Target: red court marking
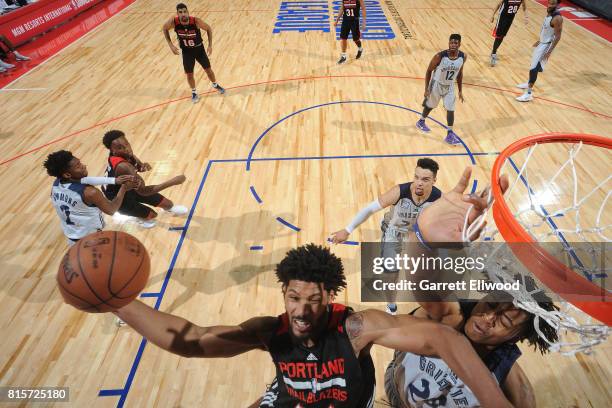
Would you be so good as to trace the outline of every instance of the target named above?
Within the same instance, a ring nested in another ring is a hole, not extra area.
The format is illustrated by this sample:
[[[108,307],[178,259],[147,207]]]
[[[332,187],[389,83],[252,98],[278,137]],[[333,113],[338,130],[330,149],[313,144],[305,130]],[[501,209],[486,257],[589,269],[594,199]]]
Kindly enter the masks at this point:
[[[0,166],[6,164],[26,155],[30,154],[50,145],[75,136],[87,131],[145,111],[168,105],[175,102],[190,99],[190,95],[185,97],[177,98],[163,102],[112,118],[95,124],[87,128],[79,130],[24,152],[10,158],[5,159],[0,162]],[[328,76],[301,77],[264,81],[225,88],[228,90],[233,89],[238,89],[253,86],[294,81],[342,78],[377,78],[402,79],[425,80],[421,77],[389,75],[330,75]],[[590,113],[596,116],[600,116],[611,120],[612,116],[590,110],[589,109],[539,97],[533,97],[536,99]],[[471,86],[519,95],[522,92],[517,92],[510,90],[483,85],[464,83],[464,85]],[[213,89],[200,95],[216,93]]]
[[[585,16],[581,17],[581,13],[586,13],[593,14],[583,8],[568,1],[561,1],[560,4],[561,14],[564,18],[570,20],[580,26],[611,43],[612,41],[612,23],[598,16],[590,17]],[[548,0],[534,0],[546,7]]]
[[[14,68],[0,75],[0,89],[5,87],[40,65],[44,62],[56,55],[62,50],[82,37],[136,1],[137,0],[115,0],[110,2],[103,2],[91,8],[75,17],[59,27],[18,48],[21,53],[30,57],[32,61],[20,62],[15,62],[12,54],[9,62],[17,66]]]

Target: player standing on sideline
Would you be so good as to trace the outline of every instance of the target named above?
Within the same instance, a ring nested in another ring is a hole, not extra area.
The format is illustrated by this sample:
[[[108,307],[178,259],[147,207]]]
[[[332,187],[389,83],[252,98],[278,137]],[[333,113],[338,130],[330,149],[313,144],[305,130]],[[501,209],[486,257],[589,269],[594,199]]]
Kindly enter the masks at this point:
[[[457,83],[460,101],[464,102],[462,91],[463,68],[468,56],[459,50],[461,43],[461,34],[452,34],[449,39],[449,49],[437,53],[432,59],[428,67],[426,74],[424,99],[423,104],[424,108],[420,119],[416,124],[417,129],[427,133],[430,132],[430,128],[426,125],[425,120],[429,114],[439,103],[442,98],[444,106],[447,111],[447,120],[448,130],[445,142],[452,145],[458,145],[462,143],[459,138],[452,129],[454,123],[455,97],[454,84]]]
[[[362,56],[363,51],[361,39],[361,31],[365,30],[366,26],[366,6],[364,0],[342,0],[338,15],[334,23],[334,27],[336,27],[340,18],[342,18],[340,34],[342,54],[337,64],[342,64],[346,62],[347,58],[346,54],[347,46],[347,41],[349,33],[352,32],[352,38],[358,48],[358,51],[355,58],[358,59]],[[362,25],[360,25],[360,9],[363,9],[363,14]]]
[[[136,173],[152,169],[148,163],[143,163],[135,157],[131,147],[123,132],[118,130],[112,130],[104,134],[103,144],[109,151],[107,177],[118,177],[122,175],[132,175],[142,184],[134,191],[128,192],[119,209],[118,213],[138,218],[141,226],[145,228],[151,228],[155,226],[157,213],[150,206],[159,207],[175,215],[184,215],[189,211],[185,206],[177,205],[159,193],[161,191],[169,187],[182,184],[185,180],[185,175],[176,176],[167,181],[157,185],[145,185],[143,179]],[[103,192],[109,199],[113,199],[118,193],[117,187],[113,185],[107,185]]]
[[[210,26],[197,17],[189,16],[187,5],[180,3],[176,5],[177,15],[165,23],[163,27],[164,36],[171,50],[175,55],[179,55],[179,49],[175,47],[170,38],[169,30],[174,29],[177,35],[180,47],[182,51],[183,65],[189,85],[192,89],[192,102],[197,103],[200,99],[196,89],[195,77],[193,73],[196,60],[202,66],[213,86],[220,94],[225,94],[225,89],[218,84],[207,54],[212,54],[212,30]],[[208,45],[207,52],[204,48],[203,41],[200,29],[206,30],[208,40]]]
[[[406,241],[408,234],[421,211],[443,195],[434,185],[439,167],[438,163],[429,158],[423,158],[418,160],[415,170],[413,182],[396,185],[360,211],[345,229],[332,233],[332,242],[338,244],[346,241],[351,233],[374,213],[384,208],[390,207],[381,223],[382,237],[382,258],[394,258],[402,253],[402,243]],[[395,304],[396,292],[390,290],[387,307],[387,312],[393,315],[397,313],[397,305]],[[394,273],[396,281],[399,275],[399,270],[385,270],[385,272]]]
[[[533,85],[535,84],[539,72],[543,72],[545,66],[552,52],[560,40],[562,33],[563,18],[557,8],[559,4],[559,0],[548,0],[547,10],[547,14],[542,25],[539,41],[534,44],[535,49],[533,52],[528,82],[517,85],[518,88],[525,89],[524,94],[516,98],[517,101],[526,102],[533,100],[532,91]]]
[[[119,185],[117,194],[111,202],[103,195],[101,191],[86,183],[86,181],[106,178],[88,177],[87,167],[69,151],[61,150],[49,155],[44,163],[47,173],[51,176],[56,178],[53,184],[51,192],[51,200],[60,219],[64,233],[70,245],[91,233],[102,230],[105,225],[102,212],[112,216],[119,208],[127,191],[138,187],[138,182],[130,175],[117,177],[114,182]]]
[[[525,24],[528,24],[528,17],[527,13],[526,2],[522,0],[500,0],[500,1],[494,10],[490,21],[493,22],[497,13],[497,22],[493,32],[494,39],[495,38],[491,55],[490,64],[493,68],[498,63],[497,51],[503,40],[507,34],[517,13],[519,8],[521,5],[525,14]]]
[[[0,34],[0,59],[0,72],[4,72],[8,69],[14,68],[16,66],[1,60],[7,58],[9,53],[13,53],[14,56],[17,61],[29,61],[30,59],[29,57],[19,53],[14,46],[4,35]]]

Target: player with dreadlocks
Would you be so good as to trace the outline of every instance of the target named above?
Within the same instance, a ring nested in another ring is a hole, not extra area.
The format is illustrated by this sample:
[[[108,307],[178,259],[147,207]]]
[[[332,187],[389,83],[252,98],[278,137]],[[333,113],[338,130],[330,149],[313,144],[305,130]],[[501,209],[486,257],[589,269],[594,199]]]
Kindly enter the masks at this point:
[[[510,407],[509,403],[467,338],[456,330],[440,323],[405,315],[392,316],[381,311],[369,309],[358,312],[332,301],[346,285],[342,262],[326,248],[310,244],[289,251],[276,268],[276,274],[281,285],[285,308],[285,312],[279,316],[255,317],[236,325],[224,325],[201,327],[182,318],[156,310],[139,301],[135,301],[114,313],[151,342],[164,349],[181,356],[209,358],[232,357],[253,350],[265,350],[270,354],[276,367],[276,379],[259,402],[261,407],[373,407],[375,375],[369,348],[375,344],[392,349],[442,359],[471,390],[484,407]],[[434,233],[442,233],[439,226]]]

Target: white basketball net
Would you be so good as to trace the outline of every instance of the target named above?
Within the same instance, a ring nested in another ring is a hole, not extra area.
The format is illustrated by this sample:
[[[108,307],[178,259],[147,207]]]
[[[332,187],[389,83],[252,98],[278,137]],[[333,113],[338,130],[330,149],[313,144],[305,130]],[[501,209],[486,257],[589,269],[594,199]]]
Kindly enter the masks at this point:
[[[583,273],[586,277],[604,276],[610,272],[610,268],[603,269],[597,259],[597,250],[601,245],[590,245],[592,241],[612,242],[610,232],[612,223],[605,223],[606,215],[605,208],[612,193],[612,175],[607,175],[602,182],[593,182],[594,187],[579,193],[579,187],[584,187],[578,174],[585,169],[577,164],[578,155],[584,146],[582,142],[572,145],[568,152],[568,158],[552,176],[543,178],[540,171],[528,172],[528,165],[540,145],[536,144],[527,149],[524,161],[520,167],[512,162],[514,170],[508,165],[512,158],[506,159],[501,172],[510,176],[510,185],[503,199],[512,207],[513,195],[521,194],[521,200],[525,205],[525,191],[528,196],[528,204],[513,210],[515,217],[536,242],[560,241],[566,254],[576,256],[570,242],[579,242],[591,250],[579,252],[583,256],[570,266],[577,273]],[[566,355],[572,355],[580,352],[589,354],[593,348],[607,339],[610,327],[592,321],[591,317],[567,302],[560,302],[560,311],[547,311],[539,307],[534,296],[543,291],[525,281],[525,276],[518,274],[522,277],[521,294],[514,296],[514,305],[536,315],[534,322],[536,331],[551,346],[550,350]],[[508,282],[517,280],[516,257],[511,256],[509,247],[499,245],[493,252],[487,254],[486,268],[489,279],[494,282]],[[488,197],[489,205],[487,210],[470,225],[466,214],[463,232],[463,241],[469,244],[470,238],[488,221],[480,236],[479,241],[503,240],[493,221],[491,208],[494,198],[489,188]],[[556,183],[563,174],[563,181],[568,185],[569,173],[571,177],[572,193],[565,204],[560,200],[542,200],[546,194],[533,189],[534,185],[542,186],[545,190]],[[539,329],[540,318],[558,330],[559,342],[551,343]],[[557,226],[560,216],[566,224],[571,219],[571,226]],[[584,208],[589,208],[590,221],[585,214]],[[599,165],[607,167],[610,160]],[[581,157],[593,161],[593,157]],[[608,211],[608,220],[612,212]],[[592,180],[592,174],[587,177]],[[571,234],[572,240],[567,239]]]

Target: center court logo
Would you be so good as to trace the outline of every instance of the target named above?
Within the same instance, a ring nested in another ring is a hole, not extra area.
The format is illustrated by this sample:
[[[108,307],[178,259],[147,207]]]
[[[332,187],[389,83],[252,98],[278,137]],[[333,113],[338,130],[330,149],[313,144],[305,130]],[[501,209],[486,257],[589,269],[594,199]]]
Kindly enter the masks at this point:
[[[274,28],[272,33],[277,34],[288,31],[298,32],[317,31],[326,33],[330,32],[332,21],[338,13],[341,4],[341,0],[333,1],[332,12],[327,1],[313,0],[304,0],[302,1],[285,1],[281,3]],[[365,2],[367,13],[367,17],[366,21],[367,25],[366,30],[362,32],[362,38],[366,40],[386,40],[395,38],[395,35],[378,0],[366,0]],[[340,24],[336,29],[336,38],[339,38],[340,28]]]

